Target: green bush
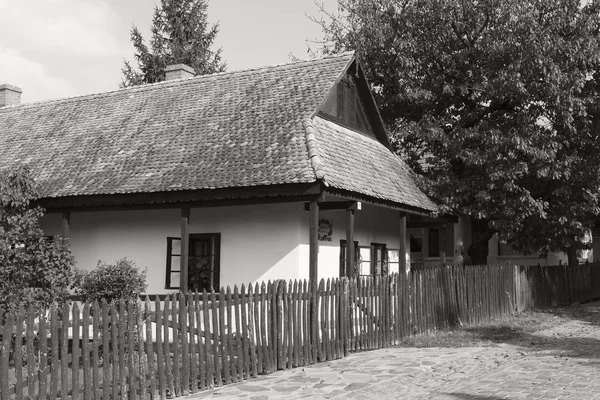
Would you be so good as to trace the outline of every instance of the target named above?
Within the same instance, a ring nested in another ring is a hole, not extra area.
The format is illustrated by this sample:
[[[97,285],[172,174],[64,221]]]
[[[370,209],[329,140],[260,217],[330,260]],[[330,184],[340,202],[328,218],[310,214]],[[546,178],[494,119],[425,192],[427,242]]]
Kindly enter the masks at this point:
[[[99,301],[106,300],[107,302],[123,300],[136,300],[140,294],[144,293],[147,287],[146,280],[146,270],[141,271],[132,261],[125,258],[117,261],[115,264],[109,264],[99,261],[95,269],[90,271],[76,270],[74,287],[76,294],[82,296],[84,301]]]

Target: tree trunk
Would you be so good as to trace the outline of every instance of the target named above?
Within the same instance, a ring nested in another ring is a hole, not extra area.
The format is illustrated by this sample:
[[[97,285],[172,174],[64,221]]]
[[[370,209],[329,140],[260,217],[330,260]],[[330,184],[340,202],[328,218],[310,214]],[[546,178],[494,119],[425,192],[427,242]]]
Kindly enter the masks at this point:
[[[566,249],[566,253],[568,258],[568,266],[572,268],[572,267],[576,267],[578,265],[577,250],[574,246],[573,246]]]
[[[489,251],[488,242],[495,233],[495,230],[488,227],[488,220],[471,219],[471,232],[472,239],[471,244],[467,252],[469,256],[471,265],[483,265],[487,264],[487,259]]]

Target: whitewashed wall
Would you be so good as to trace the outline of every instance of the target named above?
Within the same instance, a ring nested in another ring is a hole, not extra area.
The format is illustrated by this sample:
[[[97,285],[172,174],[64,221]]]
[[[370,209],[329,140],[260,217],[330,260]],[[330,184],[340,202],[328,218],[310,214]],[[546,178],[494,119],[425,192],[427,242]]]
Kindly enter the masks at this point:
[[[192,209],[190,215],[190,233],[221,233],[221,286],[284,278],[289,279],[309,274],[307,266],[305,272],[299,270],[301,253],[299,245],[301,232],[301,218],[306,218],[303,203],[260,205],[214,208]],[[165,293],[167,236],[180,237],[180,209],[163,210],[75,212],[71,214],[70,238],[71,248],[79,268],[90,270],[97,265],[98,260],[112,262],[125,257],[132,260],[141,268],[147,268],[148,293]],[[60,214],[47,214],[42,221],[42,228],[47,235],[61,235]]]
[[[190,215],[190,233],[221,233],[221,273],[220,280],[222,286],[279,279],[309,279],[309,263],[308,228],[309,214],[304,208],[304,203],[288,203],[245,206],[198,208],[192,209]],[[168,292],[165,288],[167,236],[180,237],[180,209],[166,209],[160,210],[76,212],[71,213],[70,238],[71,249],[79,268],[88,270],[94,268],[99,260],[111,263],[125,257],[132,260],[141,268],[147,268],[148,293],[159,293]],[[386,244],[388,248],[399,248],[399,212],[363,203],[355,218],[355,239],[362,245],[369,245],[373,242]],[[332,242],[319,241],[319,278],[339,277],[339,243],[346,236],[345,211],[321,211],[320,218],[329,220],[333,226]],[[47,235],[61,235],[60,214],[47,214],[42,221],[42,228]]]

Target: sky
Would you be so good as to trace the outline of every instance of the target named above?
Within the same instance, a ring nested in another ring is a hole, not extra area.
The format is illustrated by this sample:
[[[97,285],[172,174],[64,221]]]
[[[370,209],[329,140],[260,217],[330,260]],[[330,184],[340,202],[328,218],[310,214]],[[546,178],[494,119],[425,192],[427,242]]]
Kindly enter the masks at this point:
[[[133,47],[129,38],[131,25],[138,26],[146,40],[150,39],[149,29],[154,8],[161,0],[0,0],[0,84],[7,83],[23,89],[21,102],[25,103],[116,90],[121,79],[123,59],[133,61]],[[230,71],[284,63],[290,61],[290,54],[302,59],[309,58],[307,42],[322,38],[321,27],[306,16],[320,16],[318,7],[314,0],[210,0],[208,15],[210,23],[219,23],[219,33],[215,41],[215,48],[221,47],[223,56]],[[336,11],[337,0],[317,0],[329,11]],[[319,45],[311,45],[316,50]]]

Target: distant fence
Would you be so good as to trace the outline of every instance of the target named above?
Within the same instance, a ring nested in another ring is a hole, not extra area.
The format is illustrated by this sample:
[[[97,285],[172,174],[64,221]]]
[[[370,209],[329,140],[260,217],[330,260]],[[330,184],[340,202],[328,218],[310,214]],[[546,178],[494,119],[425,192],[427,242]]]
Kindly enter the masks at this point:
[[[394,346],[409,336],[451,327],[460,323],[479,323],[529,307],[557,305],[599,297],[598,265],[583,266],[574,271],[548,267],[498,266],[444,266],[424,268],[410,273],[372,278],[322,280],[317,287],[305,281],[278,281],[224,289],[219,293],[194,293],[185,297],[181,294],[135,304],[76,304],[59,309],[55,305],[46,317],[23,312],[8,315],[0,331],[0,400],[33,398],[42,399],[162,399],[180,396],[217,386],[238,382],[265,373],[346,357],[349,352]]]
[[[571,268],[566,265],[554,266],[515,266],[515,290],[518,294],[517,303],[517,311],[521,312],[527,309],[565,306],[600,298],[600,263],[586,263]]]

